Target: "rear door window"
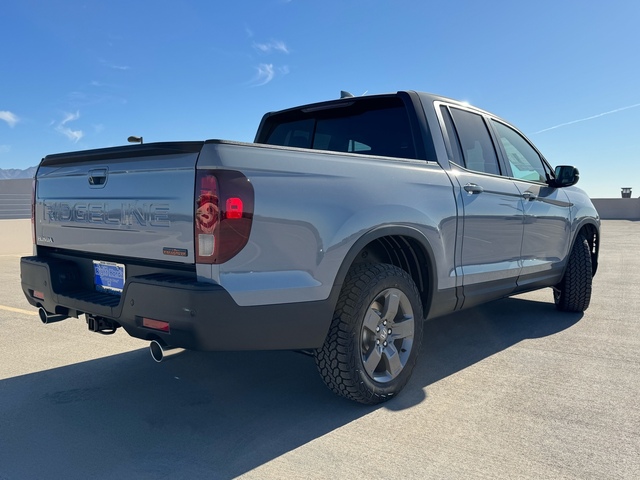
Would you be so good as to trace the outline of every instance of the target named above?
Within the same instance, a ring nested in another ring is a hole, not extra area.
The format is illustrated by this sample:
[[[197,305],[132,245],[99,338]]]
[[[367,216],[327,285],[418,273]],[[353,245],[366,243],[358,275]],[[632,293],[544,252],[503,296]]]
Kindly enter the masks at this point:
[[[500,174],[500,170],[496,151],[486,124],[482,116],[473,112],[451,107],[450,110],[459,146],[462,156],[463,166],[468,169],[473,171],[498,175]]]

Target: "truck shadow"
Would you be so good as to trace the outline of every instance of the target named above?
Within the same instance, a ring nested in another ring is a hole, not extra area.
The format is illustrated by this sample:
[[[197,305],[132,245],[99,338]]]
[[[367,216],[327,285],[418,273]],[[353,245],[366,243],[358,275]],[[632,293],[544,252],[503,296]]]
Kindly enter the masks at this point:
[[[552,335],[575,324],[582,316],[557,313],[552,304],[514,298],[427,322],[425,326],[423,349],[415,373],[402,395],[380,407],[364,407],[337,397],[324,387],[318,375],[312,358],[292,352],[184,352],[159,365],[153,363],[146,349],[0,381],[0,478],[162,478],[166,476],[192,478],[232,478],[251,470],[380,408],[399,410],[411,407],[425,400],[429,385],[526,339]]]
[[[583,317],[583,313],[566,313],[557,311],[553,303],[533,301],[515,297],[504,299],[430,321],[425,324],[421,354],[408,387],[410,393],[401,395],[388,405],[389,409],[398,410],[409,407],[423,396],[423,388],[481,361],[524,340],[544,337],[555,334],[574,325]]]

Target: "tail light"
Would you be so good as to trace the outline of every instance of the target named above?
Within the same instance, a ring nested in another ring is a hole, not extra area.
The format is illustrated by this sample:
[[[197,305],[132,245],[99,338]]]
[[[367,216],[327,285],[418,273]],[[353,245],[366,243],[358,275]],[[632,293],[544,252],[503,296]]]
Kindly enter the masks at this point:
[[[198,170],[196,176],[196,190],[194,223],[196,263],[220,264],[226,262],[242,250],[248,241],[252,223],[254,207],[254,193],[252,185],[246,177],[239,172],[223,170]]]

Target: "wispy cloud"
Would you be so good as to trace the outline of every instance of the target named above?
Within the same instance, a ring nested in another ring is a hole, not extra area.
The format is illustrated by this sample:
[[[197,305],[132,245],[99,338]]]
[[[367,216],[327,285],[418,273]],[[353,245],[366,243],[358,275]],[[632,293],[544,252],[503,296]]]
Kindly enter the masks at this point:
[[[67,126],[68,123],[76,120],[80,117],[79,110],[75,113],[66,113],[64,119],[56,125],[55,129],[60,133],[66,136],[70,140],[76,143],[85,135],[81,130],[73,130]]]
[[[265,85],[271,82],[277,75],[287,75],[289,72],[289,66],[276,66],[272,63],[261,63],[255,67],[256,71],[256,75],[247,83],[251,86],[256,87]],[[255,41],[252,42],[252,48],[261,55],[282,54],[290,54],[290,50],[286,43],[280,40],[270,40],[269,42],[263,43]],[[244,30],[250,39],[254,35],[247,25]]]
[[[92,81],[83,88],[79,90],[69,92],[67,95],[68,104],[67,108],[79,109],[98,104],[113,103],[124,104],[128,101],[117,94],[121,88],[116,84],[110,84],[97,81]]]
[[[262,43],[254,42],[253,47],[257,50],[264,53],[281,52],[289,55],[290,51],[285,42],[273,40],[267,43]]]
[[[11,146],[9,145],[0,145],[0,154],[8,153],[11,149]]]
[[[120,65],[111,63],[104,59],[99,59],[100,63],[101,63],[109,68],[116,70],[126,71],[131,69],[131,67],[126,65]]]
[[[272,81],[275,75],[275,72],[273,64],[260,64],[257,68],[256,66],[257,73],[250,83],[253,86],[263,86]]]
[[[6,122],[9,126],[13,128],[20,120],[18,116],[13,113],[9,111],[0,111],[0,120],[2,120]]]
[[[547,128],[541,130],[533,133],[538,134],[542,133],[559,128],[591,120],[630,109],[640,107],[640,103],[627,106],[616,109],[598,114],[588,117],[567,122],[563,123]]]
[[[270,82],[278,75],[284,75],[288,74],[290,70],[288,66],[276,67],[272,64],[261,64],[256,67],[257,72],[255,77],[249,82],[249,85],[256,87],[265,85]]]

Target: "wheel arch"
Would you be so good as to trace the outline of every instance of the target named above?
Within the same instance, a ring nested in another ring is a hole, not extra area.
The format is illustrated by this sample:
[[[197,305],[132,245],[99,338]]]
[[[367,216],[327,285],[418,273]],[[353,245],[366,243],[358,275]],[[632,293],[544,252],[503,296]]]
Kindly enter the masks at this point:
[[[436,265],[433,251],[426,237],[418,230],[409,226],[394,225],[379,227],[369,231],[355,242],[344,259],[339,269],[334,284],[332,294],[336,300],[350,268],[359,263],[385,263],[397,266],[407,272],[417,286],[423,306],[423,316],[426,317],[430,308],[436,281]]]
[[[587,240],[589,244],[591,254],[592,272],[592,276],[595,276],[598,267],[598,263],[600,240],[600,231],[599,224],[592,221],[585,221],[578,225],[576,229],[576,234],[573,238],[570,251],[573,247],[577,238],[582,234]]]

